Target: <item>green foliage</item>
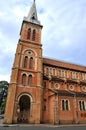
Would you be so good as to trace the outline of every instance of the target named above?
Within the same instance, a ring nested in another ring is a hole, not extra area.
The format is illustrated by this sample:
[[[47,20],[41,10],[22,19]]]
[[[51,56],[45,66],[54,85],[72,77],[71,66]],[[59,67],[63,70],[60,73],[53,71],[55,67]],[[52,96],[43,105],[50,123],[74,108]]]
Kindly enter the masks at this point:
[[[0,81],[0,88],[4,88],[7,89],[9,84],[7,81]]]
[[[0,111],[1,113],[0,114],[3,114],[5,109],[6,104],[7,94],[9,83],[6,81],[0,81]]]
[[[8,98],[5,97],[4,101],[2,101],[0,108],[0,109],[4,111],[6,104],[6,99]]]

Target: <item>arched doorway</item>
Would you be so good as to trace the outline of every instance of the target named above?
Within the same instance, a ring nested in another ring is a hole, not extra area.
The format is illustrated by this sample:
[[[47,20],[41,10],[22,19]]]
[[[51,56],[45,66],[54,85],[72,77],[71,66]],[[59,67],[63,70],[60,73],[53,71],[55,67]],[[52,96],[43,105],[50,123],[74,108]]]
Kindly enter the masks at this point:
[[[18,103],[19,107],[18,118],[18,123],[28,123],[29,122],[30,108],[31,104],[30,103],[30,97],[26,95],[22,95],[19,100],[19,105]]]

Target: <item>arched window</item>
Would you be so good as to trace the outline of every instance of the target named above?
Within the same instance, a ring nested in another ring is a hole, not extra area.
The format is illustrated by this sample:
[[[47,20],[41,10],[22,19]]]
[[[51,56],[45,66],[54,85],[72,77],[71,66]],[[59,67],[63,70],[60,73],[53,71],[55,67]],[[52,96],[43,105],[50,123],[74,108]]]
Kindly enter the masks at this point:
[[[36,30],[34,28],[32,36],[32,41],[35,41],[36,35]]]
[[[28,80],[28,85],[31,86],[32,84],[32,75],[29,75]]]
[[[85,103],[86,102],[82,101],[83,111],[85,111]]]
[[[66,105],[66,110],[69,110],[68,104],[68,100],[65,101]]]
[[[29,69],[32,69],[33,65],[33,57],[30,57]]]
[[[62,108],[63,112],[64,110],[68,111],[69,109],[69,101],[67,100],[62,100]]]
[[[85,111],[86,110],[85,106],[85,102],[81,100],[82,101],[79,101],[80,112],[81,111]]]
[[[65,110],[65,102],[66,101],[62,100],[62,110]]]
[[[49,68],[46,68],[46,73],[48,76],[49,72]]]
[[[29,57],[25,56],[24,61],[24,68],[27,68],[28,58]]]
[[[63,69],[61,72],[61,76],[64,77],[65,77],[65,71]]]
[[[27,39],[30,39],[31,35],[31,28],[28,29]]]
[[[25,86],[26,84],[26,74],[23,74],[22,77],[22,85]]]

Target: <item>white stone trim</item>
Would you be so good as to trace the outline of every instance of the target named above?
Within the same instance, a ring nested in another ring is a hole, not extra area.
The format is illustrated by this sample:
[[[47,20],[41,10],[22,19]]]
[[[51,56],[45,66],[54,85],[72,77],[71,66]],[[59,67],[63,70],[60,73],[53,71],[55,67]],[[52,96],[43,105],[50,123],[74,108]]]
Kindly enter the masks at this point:
[[[31,48],[26,48],[28,49],[24,49],[22,52],[23,55],[25,51],[32,51],[35,55],[37,58],[37,54],[35,50]]]
[[[35,60],[35,66],[34,64],[35,68],[36,71],[37,67],[37,55],[36,51],[30,48],[26,49],[25,48],[22,52],[21,57],[20,66],[22,69],[23,65],[22,67],[23,60],[25,56],[28,56],[29,59],[29,57],[28,55],[24,55],[24,52],[27,51],[31,51],[36,55],[34,56],[29,56],[32,57],[33,57],[33,60]]]
[[[33,99],[32,94],[26,92],[22,92],[18,97],[18,103],[20,99],[20,98],[25,95],[29,97],[31,102],[33,102]]]
[[[24,72],[23,73],[22,71],[21,76],[24,74],[26,74],[27,77],[28,75],[28,73]]]
[[[68,101],[68,110],[63,110],[66,111],[70,111],[70,103],[69,99],[61,99],[61,109],[63,112],[62,105],[62,100],[66,101],[64,102]]]

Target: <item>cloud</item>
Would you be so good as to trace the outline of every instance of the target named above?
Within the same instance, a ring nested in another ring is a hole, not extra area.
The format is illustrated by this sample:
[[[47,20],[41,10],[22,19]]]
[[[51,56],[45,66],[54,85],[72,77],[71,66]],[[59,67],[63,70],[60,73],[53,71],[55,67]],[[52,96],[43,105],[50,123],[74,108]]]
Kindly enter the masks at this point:
[[[0,81],[8,81],[9,83],[10,79],[10,72],[9,74],[5,75],[7,74],[1,75],[3,74],[0,74],[0,78],[1,80]]]
[[[48,19],[49,20],[49,17],[52,16],[52,20],[49,21],[48,21],[47,26],[49,27],[49,30],[47,30],[47,34],[44,35],[45,39],[44,48],[44,56],[47,52],[47,56],[49,54],[51,57],[52,55],[51,53],[53,46],[55,46],[54,51],[53,53],[53,57],[57,57],[60,56],[62,60],[62,53],[64,56],[64,52],[66,52],[65,55],[66,58],[64,59],[70,59],[67,57],[70,57],[72,52],[72,57],[74,57],[72,60],[75,62],[76,62],[75,55],[77,54],[75,53],[74,55],[75,50],[82,48],[81,51],[82,49],[84,50],[80,52],[86,51],[84,49],[86,45],[85,44],[86,39],[85,35],[86,31],[86,13],[85,15],[86,9],[86,1],[83,1],[83,2],[79,0],[72,1],[64,0],[65,1],[61,0],[63,1],[58,1],[58,4],[55,4],[55,6],[53,6],[51,10],[49,8],[47,9],[51,11],[47,17]],[[46,50],[48,49],[51,50],[49,53]],[[86,64],[83,60],[82,64]],[[47,35],[49,37],[46,37]],[[54,12],[55,12],[55,14],[53,13]],[[57,11],[56,9],[57,7]],[[51,32],[50,30],[51,28]],[[57,52],[57,56],[56,54]],[[81,62],[80,60],[79,62]],[[83,48],[82,47],[83,45]],[[53,12],[52,11],[53,10]]]

